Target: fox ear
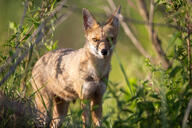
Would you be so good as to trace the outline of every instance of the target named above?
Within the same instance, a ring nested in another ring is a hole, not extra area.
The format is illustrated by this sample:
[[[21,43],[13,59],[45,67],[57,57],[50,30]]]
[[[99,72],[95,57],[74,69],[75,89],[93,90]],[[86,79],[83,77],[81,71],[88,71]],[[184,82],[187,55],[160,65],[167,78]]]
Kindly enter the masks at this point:
[[[121,10],[121,6],[119,5],[118,7],[114,12],[111,17],[107,20],[106,24],[110,24],[115,27],[118,27],[119,26],[119,22],[118,15],[119,15]]]
[[[98,26],[98,25],[95,19],[92,15],[88,10],[88,9],[83,8],[83,15],[84,29],[86,30],[94,28]]]

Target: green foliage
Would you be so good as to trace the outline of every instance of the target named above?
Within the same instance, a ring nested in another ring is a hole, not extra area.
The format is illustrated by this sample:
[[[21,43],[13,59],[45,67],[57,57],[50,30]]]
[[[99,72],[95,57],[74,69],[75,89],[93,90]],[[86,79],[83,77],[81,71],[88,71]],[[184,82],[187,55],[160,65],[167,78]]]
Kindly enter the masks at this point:
[[[116,98],[117,105],[118,111],[117,118],[114,123],[112,127],[144,127],[142,128],[149,127],[162,127],[166,128],[175,127],[180,127],[183,119],[184,114],[186,110],[188,102],[192,95],[192,90],[188,86],[188,80],[184,80],[187,74],[181,65],[175,67],[168,70],[160,69],[162,68],[151,65],[147,60],[146,64],[151,74],[151,78],[142,82],[139,84],[132,83],[135,90],[133,98],[131,96],[128,90],[123,91],[119,90],[122,93],[116,94],[117,90],[113,90],[109,90],[113,97]],[[189,121],[189,126],[191,126],[191,115],[190,114]],[[183,76],[183,72],[185,72],[185,76]],[[114,85],[109,85],[112,86]]]

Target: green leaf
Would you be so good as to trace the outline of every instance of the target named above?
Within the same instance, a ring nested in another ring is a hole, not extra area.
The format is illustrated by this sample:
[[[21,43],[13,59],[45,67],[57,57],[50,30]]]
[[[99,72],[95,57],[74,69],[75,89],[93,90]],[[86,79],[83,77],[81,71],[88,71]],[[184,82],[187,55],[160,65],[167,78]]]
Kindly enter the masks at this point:
[[[12,22],[9,22],[9,28],[14,31],[15,34],[17,31],[17,27],[16,23]]]
[[[175,76],[181,69],[181,67],[179,66],[177,66],[173,68],[169,75],[171,77],[169,78],[175,77]]]

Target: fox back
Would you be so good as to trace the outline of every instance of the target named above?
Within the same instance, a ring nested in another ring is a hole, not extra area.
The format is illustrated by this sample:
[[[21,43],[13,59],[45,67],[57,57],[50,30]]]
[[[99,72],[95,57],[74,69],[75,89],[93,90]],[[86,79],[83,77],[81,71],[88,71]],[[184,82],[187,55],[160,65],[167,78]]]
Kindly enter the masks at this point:
[[[38,110],[42,113],[44,113],[39,116],[44,119],[42,124],[47,124],[48,120],[48,112],[51,112],[51,107],[53,107],[53,118],[56,118],[62,115],[66,115],[68,107],[70,101],[74,101],[78,98],[91,100],[91,106],[98,105],[100,106],[96,110],[92,111],[92,115],[93,121],[96,126],[101,126],[102,106],[102,97],[106,89],[106,82],[108,78],[110,70],[110,63],[113,50],[116,43],[117,39],[119,24],[118,17],[117,17],[120,12],[120,6],[104,24],[99,24],[92,15],[87,9],[83,9],[83,17],[86,42],[83,48],[77,50],[69,49],[60,49],[53,51],[49,52],[40,58],[35,65],[32,72],[32,85],[35,91],[37,91],[35,98],[36,105]],[[85,110],[84,105],[82,105],[83,112],[83,116],[84,127],[89,124],[89,118],[87,114],[87,110]],[[50,127],[57,127],[62,122],[60,118],[56,120],[50,122]]]

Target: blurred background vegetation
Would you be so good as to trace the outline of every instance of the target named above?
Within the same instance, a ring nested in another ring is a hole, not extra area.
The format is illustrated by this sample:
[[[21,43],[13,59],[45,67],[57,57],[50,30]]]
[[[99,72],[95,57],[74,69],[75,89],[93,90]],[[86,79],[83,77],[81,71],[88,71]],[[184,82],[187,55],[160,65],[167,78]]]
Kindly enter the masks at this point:
[[[192,127],[192,115],[190,111],[190,99],[192,95],[191,84],[191,61],[190,52],[192,25],[191,0],[95,0],[68,0],[64,5],[54,16],[50,16],[61,0],[0,0],[0,68],[1,88],[3,95],[7,95],[9,99],[14,99],[18,102],[25,103],[32,99],[34,94],[31,89],[30,80],[31,71],[34,64],[38,58],[48,51],[58,48],[72,48],[77,49],[84,46],[85,40],[82,19],[82,8],[88,8],[98,21],[105,22],[108,16],[114,9],[113,4],[122,6],[121,12],[122,16],[116,51],[112,59],[112,68],[108,88],[103,101],[103,123],[103,127],[139,127],[143,128],[150,127]],[[19,126],[34,127],[33,118],[26,118],[26,124],[15,123],[13,120],[20,121],[12,115],[16,114],[9,107],[6,111],[5,106],[0,115],[0,127],[6,127]],[[80,115],[81,111],[78,104],[80,101],[71,105],[70,110],[71,116],[63,123],[63,127],[80,127],[82,122]],[[39,33],[30,40],[32,33],[42,25],[43,19],[47,19],[44,36],[38,44],[33,45]],[[59,21],[60,15],[62,20],[55,24],[55,21]],[[126,33],[127,29],[130,30],[131,34]],[[19,53],[14,56],[19,48]],[[27,51],[25,57],[21,57]],[[21,61],[17,61],[20,56]],[[187,119],[183,119],[186,114]]]

